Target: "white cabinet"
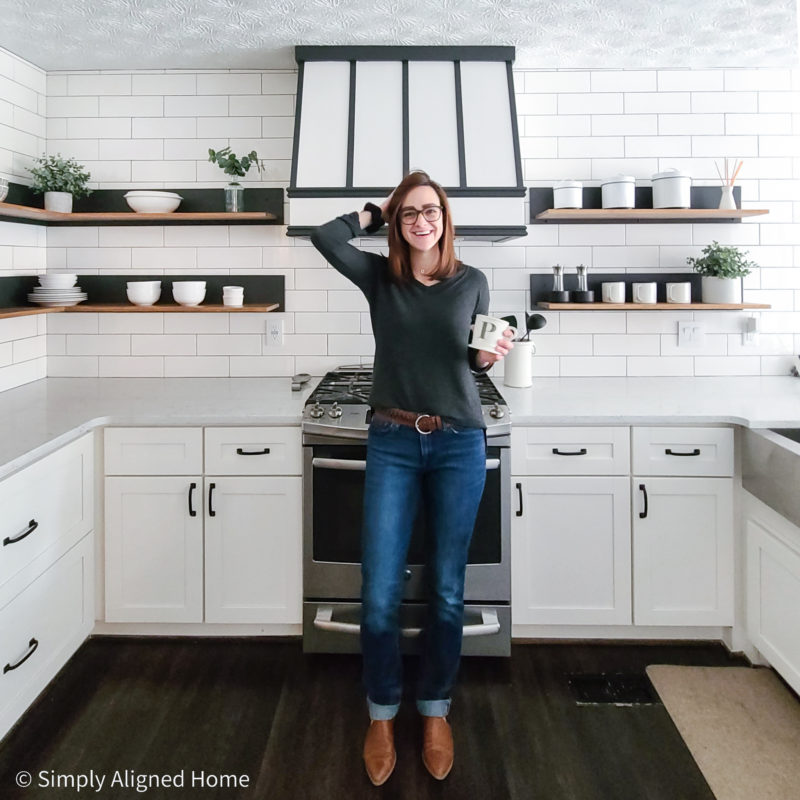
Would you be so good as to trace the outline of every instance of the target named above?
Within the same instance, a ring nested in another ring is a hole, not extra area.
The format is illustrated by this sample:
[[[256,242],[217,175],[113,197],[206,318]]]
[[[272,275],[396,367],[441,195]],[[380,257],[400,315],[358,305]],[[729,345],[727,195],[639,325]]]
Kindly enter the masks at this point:
[[[800,585],[800,528],[745,491],[743,503],[746,549],[746,610],[747,632],[752,642],[796,692],[800,692]]]
[[[515,624],[630,624],[631,617],[629,478],[621,476],[607,477],[515,477],[515,494],[523,515],[512,517],[512,615]]]
[[[634,625],[733,625],[733,511],[732,480],[724,478],[645,477],[633,477],[633,543]]]
[[[299,429],[281,428],[135,429],[109,429],[114,469],[133,462],[140,474],[106,477],[106,620],[110,622],[151,622],[300,623],[302,606],[301,567],[302,562],[300,450]],[[182,463],[195,471],[179,476],[157,474],[161,460],[159,453],[175,454],[170,464]],[[114,451],[128,452],[127,462],[114,455]],[[298,476],[272,474],[283,469]],[[236,476],[237,467],[246,474]]]

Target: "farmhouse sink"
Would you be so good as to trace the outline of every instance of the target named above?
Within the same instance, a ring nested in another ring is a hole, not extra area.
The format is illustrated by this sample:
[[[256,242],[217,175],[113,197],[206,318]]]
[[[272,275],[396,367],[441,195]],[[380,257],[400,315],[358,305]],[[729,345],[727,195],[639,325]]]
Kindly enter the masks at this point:
[[[779,435],[787,438],[799,444],[800,444],[800,428],[771,428],[769,430]]]
[[[752,429],[744,428],[742,438],[742,484],[745,489],[795,524],[800,526],[800,437],[800,428]]]

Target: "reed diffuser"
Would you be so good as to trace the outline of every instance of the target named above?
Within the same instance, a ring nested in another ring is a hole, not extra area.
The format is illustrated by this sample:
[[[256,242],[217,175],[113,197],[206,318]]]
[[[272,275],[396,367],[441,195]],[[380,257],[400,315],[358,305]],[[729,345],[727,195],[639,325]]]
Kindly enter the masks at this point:
[[[729,168],[729,160],[726,156],[724,160],[724,176],[715,160],[715,164],[721,183],[721,196],[719,205],[719,209],[736,209],[737,207],[733,192],[735,182],[744,161],[733,159],[733,166]]]

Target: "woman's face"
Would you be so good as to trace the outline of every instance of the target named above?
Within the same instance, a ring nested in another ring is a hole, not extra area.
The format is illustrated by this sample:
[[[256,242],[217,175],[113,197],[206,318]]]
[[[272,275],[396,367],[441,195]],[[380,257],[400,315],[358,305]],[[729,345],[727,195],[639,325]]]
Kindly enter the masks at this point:
[[[443,219],[440,199],[435,190],[429,186],[418,186],[408,191],[400,206],[397,217],[403,238],[407,241],[411,248],[425,252],[436,246],[443,233]],[[419,212],[412,221],[413,211]],[[425,213],[431,218],[426,220]]]

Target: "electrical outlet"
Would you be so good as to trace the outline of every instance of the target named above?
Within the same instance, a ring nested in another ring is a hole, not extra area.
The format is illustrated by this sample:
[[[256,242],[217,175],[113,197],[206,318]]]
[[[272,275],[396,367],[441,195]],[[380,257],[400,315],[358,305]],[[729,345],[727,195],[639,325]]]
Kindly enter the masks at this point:
[[[686,322],[678,321],[678,346],[694,348],[702,346],[704,339],[704,335],[703,326],[697,322]]]
[[[265,345],[268,347],[282,347],[284,343],[284,322],[283,318],[277,317],[272,317],[271,315],[267,317],[266,328]]]
[[[750,316],[744,319],[744,326],[742,336],[742,342],[743,346],[753,346],[757,345],[758,341],[759,321],[757,316]]]

